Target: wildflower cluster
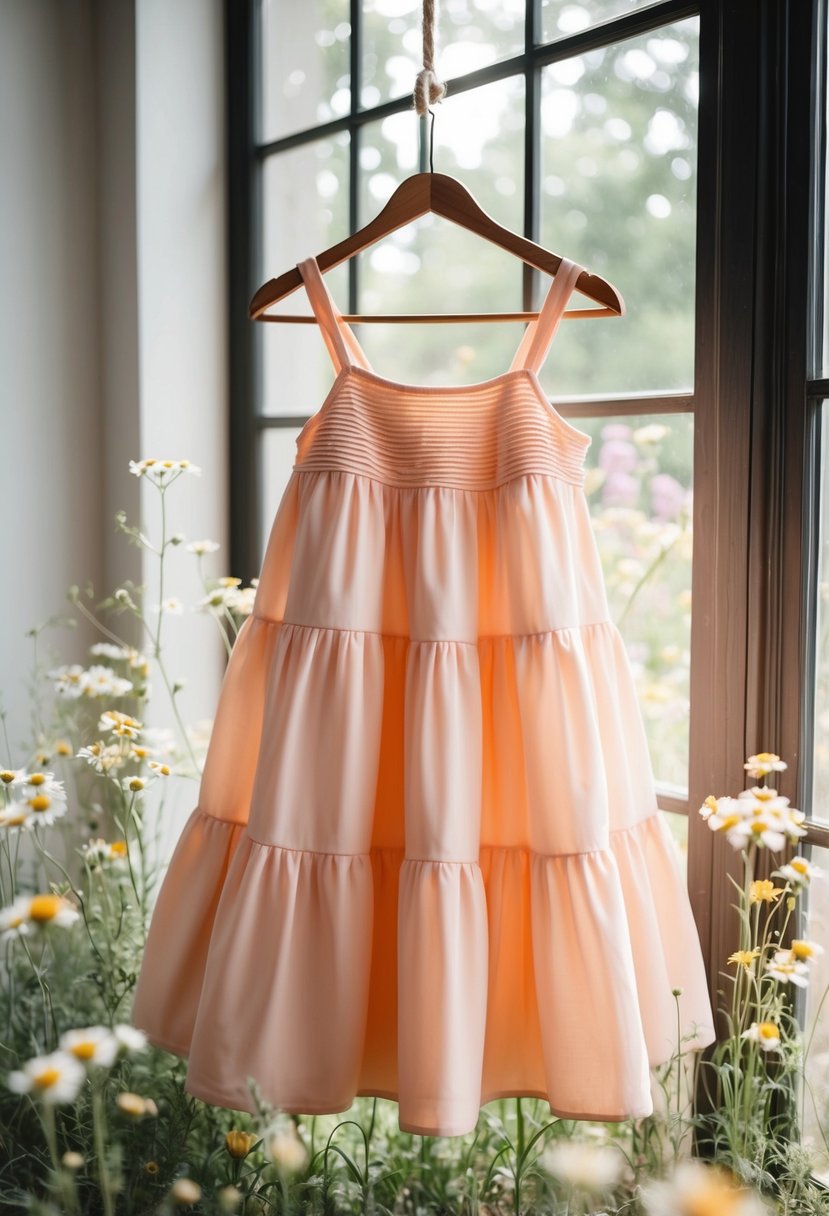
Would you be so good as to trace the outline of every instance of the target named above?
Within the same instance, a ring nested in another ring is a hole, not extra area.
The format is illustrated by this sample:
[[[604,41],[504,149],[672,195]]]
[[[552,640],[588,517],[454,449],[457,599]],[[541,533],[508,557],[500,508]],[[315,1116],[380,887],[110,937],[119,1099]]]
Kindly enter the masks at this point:
[[[796,839],[807,834],[804,827],[805,813],[789,806],[789,799],[778,794],[777,789],[763,785],[756,785],[742,791],[736,798],[728,796],[717,798],[710,794],[699,809],[711,830],[722,833],[734,849],[740,849],[753,842],[774,851],[781,851],[788,839]],[[779,757],[770,753],[761,753],[749,758],[744,765],[750,776],[764,777],[773,771],[782,771],[787,766]]]
[[[199,602],[198,606],[199,610],[222,614],[226,612],[234,613],[240,616],[248,616],[252,613],[259,580],[256,578],[252,579],[249,586],[243,587],[241,578],[225,576],[215,580],[213,586]]]
[[[92,1069],[111,1069],[119,1058],[134,1055],[146,1046],[146,1037],[142,1031],[127,1023],[117,1025],[112,1029],[99,1025],[65,1031],[60,1037],[57,1050],[47,1054],[33,1057],[25,1062],[21,1069],[11,1071],[7,1078],[7,1086],[12,1092],[32,1094],[47,1104],[74,1102]]]
[[[4,791],[4,802],[0,809],[0,828],[14,828],[31,829],[40,824],[52,824],[67,812],[67,799],[63,781],[55,778],[54,773],[49,772],[3,769],[0,773],[0,786]]]
[[[143,476],[159,485],[170,484],[176,477],[186,473],[200,475],[201,469],[188,460],[161,460],[153,458],[149,458],[138,461],[130,460],[129,471],[139,478]]]
[[[82,747],[77,753],[77,757],[86,761],[99,773],[119,779],[123,790],[132,793],[142,792],[154,779],[170,776],[172,770],[168,764],[160,760],[150,758],[156,751],[140,739],[143,728],[141,722],[123,712],[109,709],[103,712],[98,723],[98,729],[110,736]],[[131,763],[145,764],[151,775],[132,774],[118,778],[118,771]]]

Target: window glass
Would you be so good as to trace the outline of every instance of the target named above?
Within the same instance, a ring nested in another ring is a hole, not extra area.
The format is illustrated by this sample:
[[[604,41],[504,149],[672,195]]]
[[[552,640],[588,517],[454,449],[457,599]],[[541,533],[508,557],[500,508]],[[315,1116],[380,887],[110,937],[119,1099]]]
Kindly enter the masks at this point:
[[[266,142],[344,115],[351,109],[349,0],[260,0],[259,42],[259,72],[260,90],[257,129],[257,142]]]
[[[359,255],[360,311],[394,314],[521,310],[523,263],[513,255],[443,217],[427,214],[399,229]],[[435,109],[434,169],[458,177],[486,213],[515,232],[523,229],[523,77],[512,77],[447,100]],[[474,383],[506,371],[522,334],[520,322],[453,323],[445,326],[371,323],[355,328],[377,373],[412,383]],[[361,142],[360,222],[366,222],[378,213],[400,181],[418,169],[418,123],[410,111],[366,125]]]
[[[259,483],[262,488],[259,517],[260,564],[263,559],[271,528],[290,476],[296,456],[296,440],[301,428],[293,426],[267,427],[260,436],[260,470]]]
[[[599,25],[628,12],[649,7],[656,0],[542,0],[541,7],[542,41],[551,42],[577,33],[582,30]]]
[[[667,811],[662,813],[669,827],[678,849],[683,874],[687,882],[688,842],[688,829],[689,823],[687,815]]]
[[[438,9],[436,32],[436,68],[441,78],[447,81],[523,51],[525,39],[525,0],[443,0]],[[421,0],[363,0],[363,47],[361,106],[367,108],[413,91],[417,74],[422,66]]]
[[[571,418],[572,423],[593,437],[585,459],[586,475],[585,490],[590,506],[594,533],[602,561],[611,617],[620,628],[630,658],[646,729],[655,777],[662,790],[687,797],[688,775],[692,545],[692,489],[693,415],[685,413],[593,419]]]
[[[622,296],[626,310],[622,317],[603,317],[578,326],[564,324],[556,338],[556,391],[597,394],[690,389],[693,385],[694,330],[698,57],[698,16],[638,37],[550,65],[542,75],[541,243],[610,280]],[[591,303],[576,295],[580,308]]]
[[[262,188],[263,246],[258,285],[279,275],[305,257],[314,256],[347,235],[348,136],[344,132],[331,139],[320,140],[267,158],[263,167]],[[259,412],[270,415],[313,413],[327,392],[334,375],[333,363],[316,324],[257,322],[255,334],[261,356],[262,379]],[[325,272],[325,281],[340,310],[347,311],[347,262]],[[305,287],[301,287],[268,310],[275,315],[282,313],[312,315]]]

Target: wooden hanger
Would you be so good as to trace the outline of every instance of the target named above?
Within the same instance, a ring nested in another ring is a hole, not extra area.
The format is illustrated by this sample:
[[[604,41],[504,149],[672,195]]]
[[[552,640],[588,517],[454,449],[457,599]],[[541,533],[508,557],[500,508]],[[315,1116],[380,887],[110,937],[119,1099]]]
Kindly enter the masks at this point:
[[[384,207],[374,219],[343,240],[325,250],[316,260],[322,272],[347,260],[392,232],[428,212],[440,215],[488,240],[553,277],[561,263],[561,257],[498,223],[484,211],[464,185],[452,176],[428,171],[411,175],[398,186]],[[295,266],[258,288],[249,305],[249,319],[276,322],[316,323],[316,317],[305,315],[266,314],[266,309],[301,286],[304,280]],[[481,321],[531,320],[538,316],[538,312],[486,313],[399,314],[389,315],[341,314],[346,322],[412,322],[433,323]],[[575,289],[599,303],[601,308],[569,309],[567,316],[623,316],[625,311],[624,300],[608,280],[584,270],[576,281]]]

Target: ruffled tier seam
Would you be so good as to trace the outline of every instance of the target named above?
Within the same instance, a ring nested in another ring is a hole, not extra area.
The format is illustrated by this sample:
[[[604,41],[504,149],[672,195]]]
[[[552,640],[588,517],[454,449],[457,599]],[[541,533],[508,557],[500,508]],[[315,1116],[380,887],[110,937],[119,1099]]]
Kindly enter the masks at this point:
[[[251,843],[270,849],[322,857],[369,858],[374,854],[384,852],[400,852],[406,850],[404,845],[385,844],[373,845],[368,851],[346,852],[305,849],[259,840],[248,833],[247,837]],[[546,860],[572,857],[589,856],[606,852],[606,847],[555,853],[544,853],[526,846],[482,843],[479,847],[481,853],[488,851],[522,853]],[[658,824],[662,811],[659,809],[633,824],[611,829],[608,834],[610,840],[628,833],[636,832],[645,827]],[[480,863],[474,859],[457,860],[441,858],[404,857],[403,860],[410,863],[456,866],[474,866]],[[222,819],[197,806],[191,814],[231,828],[248,827],[245,821]]]
[[[290,621],[282,619],[270,618],[258,613],[253,613],[251,618],[267,625],[280,625],[294,629],[341,633],[351,635],[370,635],[392,640],[406,641],[414,645],[441,645],[476,646],[483,642],[518,641],[547,638],[558,633],[569,632],[578,632],[601,628],[615,628],[615,622],[610,618],[604,618],[596,621],[584,622],[525,633],[479,634],[477,640],[467,640],[444,638],[425,639],[413,638],[405,634],[397,634],[385,631]]]

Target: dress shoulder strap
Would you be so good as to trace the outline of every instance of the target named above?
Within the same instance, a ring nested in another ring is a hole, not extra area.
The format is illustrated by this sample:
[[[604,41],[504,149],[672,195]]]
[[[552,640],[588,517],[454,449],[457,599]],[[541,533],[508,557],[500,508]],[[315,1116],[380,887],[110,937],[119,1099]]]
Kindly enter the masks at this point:
[[[310,303],[337,372],[348,366],[359,366],[371,372],[371,366],[355,335],[338,310],[321,273],[316,258],[310,257],[296,263],[304,282]]]
[[[512,362],[510,370],[526,368],[535,372],[539,371],[579,277],[585,268],[569,259],[563,257],[537,317],[528,324]]]

